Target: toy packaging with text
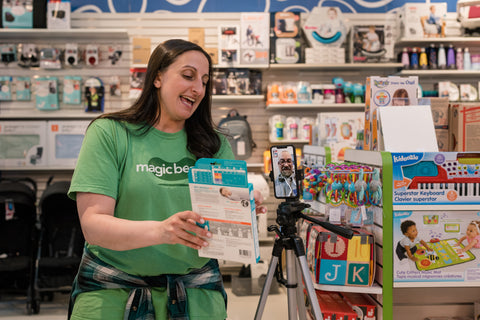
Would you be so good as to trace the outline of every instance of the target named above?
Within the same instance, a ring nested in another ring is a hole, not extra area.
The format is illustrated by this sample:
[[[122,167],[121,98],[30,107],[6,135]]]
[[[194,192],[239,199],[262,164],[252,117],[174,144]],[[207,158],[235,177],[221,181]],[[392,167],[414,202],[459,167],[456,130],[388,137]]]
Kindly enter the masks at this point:
[[[188,175],[192,210],[200,214],[205,220],[203,227],[207,228],[212,234],[212,238],[208,239],[209,246],[202,248],[198,251],[199,256],[232,261],[249,264],[257,263],[260,259],[259,250],[258,230],[252,184],[248,183],[246,162],[241,160],[233,160],[202,158],[197,161],[194,167],[190,168]]]
[[[478,239],[480,239],[480,231],[476,222],[480,221],[480,211],[472,210],[448,210],[437,210],[415,211],[410,210],[404,211],[394,211],[393,228],[394,276],[394,282],[427,283],[435,282],[442,283],[446,282],[450,285],[457,283],[461,286],[465,284],[478,286],[480,282],[480,274],[479,263],[480,247]],[[471,238],[476,238],[478,242],[470,247],[471,241],[468,237],[467,228],[473,228],[476,234]],[[407,245],[407,238],[416,238]],[[418,231],[417,235],[410,233],[411,229]],[[411,257],[406,251],[410,251]]]

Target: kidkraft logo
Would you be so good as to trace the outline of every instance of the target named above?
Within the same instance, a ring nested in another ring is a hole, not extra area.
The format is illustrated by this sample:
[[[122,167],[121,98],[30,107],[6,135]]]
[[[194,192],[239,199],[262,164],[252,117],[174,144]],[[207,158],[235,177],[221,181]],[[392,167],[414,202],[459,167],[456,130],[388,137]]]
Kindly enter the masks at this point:
[[[188,177],[188,172],[191,166],[194,166],[195,162],[193,159],[185,158],[177,162],[171,163],[159,158],[153,158],[146,164],[136,164],[136,172],[146,172],[154,174],[155,176],[164,180],[171,181],[187,179]]]
[[[417,155],[413,154],[407,156],[405,155],[392,155],[394,163],[401,162],[413,161],[417,161],[419,158]]]
[[[374,86],[378,88],[383,88],[389,85],[389,81],[387,80],[374,80],[373,83],[374,81]]]

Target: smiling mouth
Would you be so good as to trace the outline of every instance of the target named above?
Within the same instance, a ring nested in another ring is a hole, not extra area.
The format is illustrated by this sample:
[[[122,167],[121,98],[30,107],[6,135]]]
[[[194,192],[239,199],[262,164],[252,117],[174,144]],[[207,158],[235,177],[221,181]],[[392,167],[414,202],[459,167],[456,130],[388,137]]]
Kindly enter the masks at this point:
[[[193,106],[195,102],[195,99],[189,97],[183,96],[181,96],[182,101],[191,106]]]

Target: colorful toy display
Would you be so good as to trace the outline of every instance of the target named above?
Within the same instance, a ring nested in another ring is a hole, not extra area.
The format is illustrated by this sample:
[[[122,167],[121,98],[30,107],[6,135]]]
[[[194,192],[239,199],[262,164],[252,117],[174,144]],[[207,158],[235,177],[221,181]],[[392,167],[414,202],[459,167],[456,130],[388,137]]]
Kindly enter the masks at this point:
[[[374,239],[373,234],[361,229],[355,229],[355,234],[351,240],[330,232],[319,226],[312,226],[310,233],[310,237],[307,250],[307,263],[312,271],[316,282],[320,284],[338,285],[369,286],[373,283],[375,258],[373,249]]]

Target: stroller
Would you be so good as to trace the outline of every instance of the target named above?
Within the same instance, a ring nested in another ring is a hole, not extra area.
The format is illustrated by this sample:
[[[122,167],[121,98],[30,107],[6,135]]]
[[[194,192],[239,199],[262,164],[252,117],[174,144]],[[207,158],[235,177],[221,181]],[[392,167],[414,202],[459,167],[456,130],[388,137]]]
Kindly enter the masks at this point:
[[[35,244],[37,236],[35,223],[37,214],[36,199],[37,187],[35,181],[28,178],[20,179],[0,179],[0,294],[26,294],[27,300],[27,314],[36,313],[36,307],[33,300],[33,290],[32,283],[34,267],[34,260]]]
[[[40,210],[40,233],[38,243],[34,275],[34,297],[35,303],[40,310],[40,302],[45,298],[51,301],[55,292],[65,293],[69,293],[83,253],[84,239],[81,229],[76,206],[76,202],[67,197],[67,193],[70,185],[70,181],[60,181],[51,183],[53,178],[50,178],[40,200],[39,206]]]

